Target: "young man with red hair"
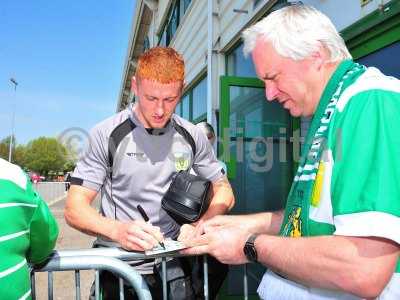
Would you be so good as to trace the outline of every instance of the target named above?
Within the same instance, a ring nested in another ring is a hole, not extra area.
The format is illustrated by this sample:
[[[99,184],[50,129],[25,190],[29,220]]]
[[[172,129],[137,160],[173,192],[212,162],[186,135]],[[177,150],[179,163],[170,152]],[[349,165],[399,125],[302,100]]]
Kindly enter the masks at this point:
[[[175,174],[180,171],[192,168],[199,174],[212,182],[213,194],[209,208],[199,221],[206,220],[216,215],[225,213],[234,205],[234,197],[229,183],[205,136],[196,126],[174,114],[175,109],[181,97],[184,84],[184,63],[182,58],[173,48],[157,47],[149,50],[139,57],[136,73],[132,80],[132,90],[136,97],[135,103],[116,115],[96,125],[90,133],[90,145],[86,153],[77,164],[73,175],[65,209],[65,218],[70,225],[79,230],[119,244],[125,249],[139,251],[151,249],[165,238],[184,239],[194,235],[197,224],[186,224],[182,227],[161,208],[161,201]],[[153,274],[154,261],[144,262],[134,267],[145,277],[154,299],[161,298],[161,288],[159,280]],[[118,291],[118,281],[114,281],[112,288],[108,285],[110,273],[102,273],[103,298],[113,299]],[[215,281],[210,280],[210,293],[212,297],[216,294],[226,274],[226,266],[220,265],[223,271]],[[191,146],[176,129],[179,127],[188,132],[194,141],[196,152],[194,156]],[[90,206],[101,189],[101,208],[100,213]],[[142,206],[150,218],[150,222],[145,222],[137,208],[138,203]],[[110,143],[110,136],[117,136],[119,143]],[[109,155],[115,152],[111,165]],[[184,299],[191,299],[188,294]]]

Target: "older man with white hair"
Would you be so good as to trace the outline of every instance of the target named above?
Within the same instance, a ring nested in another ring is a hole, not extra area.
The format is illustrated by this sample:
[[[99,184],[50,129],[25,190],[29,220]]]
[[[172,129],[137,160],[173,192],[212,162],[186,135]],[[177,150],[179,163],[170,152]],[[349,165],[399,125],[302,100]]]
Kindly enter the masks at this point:
[[[219,216],[205,222],[202,228],[203,234],[189,243],[192,247],[186,253],[198,254],[208,252],[224,263],[241,264],[250,261],[261,263],[268,268],[258,289],[260,297],[264,299],[356,299],[363,298],[400,299],[400,265],[399,261],[400,245],[400,147],[400,80],[383,75],[377,68],[368,68],[353,61],[342,39],[329,19],[323,14],[310,6],[302,5],[291,5],[275,11],[244,32],[244,51],[252,55],[257,74],[265,83],[267,101],[277,101],[294,116],[312,117],[301,160],[290,191],[284,211],[262,213],[244,216]]]

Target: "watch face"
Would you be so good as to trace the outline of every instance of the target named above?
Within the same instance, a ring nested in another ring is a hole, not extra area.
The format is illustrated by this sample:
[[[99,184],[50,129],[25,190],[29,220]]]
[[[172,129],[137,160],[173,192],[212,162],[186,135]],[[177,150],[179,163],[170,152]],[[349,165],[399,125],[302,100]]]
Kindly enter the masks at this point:
[[[248,260],[253,262],[257,260],[257,253],[255,248],[254,245],[252,245],[246,244],[245,248],[244,249],[245,254]]]

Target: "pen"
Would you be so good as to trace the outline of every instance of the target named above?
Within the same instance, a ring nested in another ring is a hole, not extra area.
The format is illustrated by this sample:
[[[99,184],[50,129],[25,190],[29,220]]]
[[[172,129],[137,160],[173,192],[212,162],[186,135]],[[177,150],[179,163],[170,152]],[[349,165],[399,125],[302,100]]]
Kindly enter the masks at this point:
[[[142,205],[137,205],[137,208],[138,210],[145,222],[148,222],[149,220],[149,218],[145,211],[141,206]],[[159,241],[159,245],[164,249],[165,249],[165,247],[164,243]]]

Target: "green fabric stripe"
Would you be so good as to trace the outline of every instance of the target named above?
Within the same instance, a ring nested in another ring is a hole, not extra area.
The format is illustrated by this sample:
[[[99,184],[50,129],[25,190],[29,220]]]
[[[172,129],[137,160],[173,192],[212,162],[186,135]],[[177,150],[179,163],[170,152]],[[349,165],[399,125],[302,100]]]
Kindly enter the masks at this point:
[[[16,178],[12,178],[8,178],[0,177],[0,181],[8,182],[14,184],[12,185],[18,186],[18,188],[22,190],[26,190],[27,185],[32,183],[31,182],[29,177],[24,171],[20,170],[16,170],[20,168],[15,166],[12,167],[6,167],[7,171],[14,173],[13,175],[16,175]],[[25,186],[21,186],[20,184],[25,184]],[[13,169],[12,171],[13,167],[17,167],[14,170]],[[2,169],[3,172],[2,173],[5,171],[3,170]],[[15,173],[18,172],[18,174]],[[16,180],[14,181],[13,179],[14,179]]]
[[[400,147],[395,146],[400,144],[400,123],[397,118],[400,114],[399,95],[391,92],[374,90],[369,92],[362,92],[353,97],[346,106],[342,114],[336,115],[335,129],[332,133],[332,144],[336,143],[334,131],[341,130],[341,151],[332,150],[333,154],[340,153],[340,157],[335,157],[335,164],[333,169],[331,190],[333,211],[334,215],[339,215],[367,211],[377,211],[389,213],[400,218],[400,202],[398,198],[400,194],[400,187],[399,183],[400,177]]]
[[[0,261],[0,273],[6,271],[6,270],[15,266],[21,262],[24,258],[25,260],[25,256],[18,255],[8,251],[9,252],[4,252],[3,249],[0,253],[3,257],[3,254],[9,254],[6,256],[7,258]]]
[[[310,218],[309,223],[310,236],[330,235],[332,235],[335,230],[335,228],[333,225],[326,223],[317,222],[311,219]]]
[[[27,264],[17,271],[12,273],[7,276],[0,279],[0,298],[5,300],[6,299],[18,299],[24,295],[30,288],[30,281],[28,268]],[[20,279],[24,278],[24,280]]]
[[[9,186],[12,187],[11,190],[14,193],[18,192],[23,193],[25,193],[26,189],[26,188],[30,182],[30,181],[27,177],[27,185],[26,187],[22,187],[18,184],[11,180],[6,179],[2,178],[0,178],[0,185],[4,184]]]
[[[29,235],[25,234],[15,239],[5,241],[0,243],[0,257],[6,257],[8,258],[0,261],[0,271],[1,271],[21,261],[25,257],[27,249],[29,248]]]
[[[7,208],[0,208],[1,223],[0,230],[0,237],[22,231],[29,229],[29,223],[34,213],[36,208],[26,207],[9,207]]]
[[[397,263],[397,267],[396,268],[395,273],[400,273],[400,258],[399,258]]]
[[[27,259],[31,262],[38,263],[44,260],[50,254],[52,250],[55,246],[57,238],[59,231],[57,223],[55,219],[51,213],[46,203],[42,201],[39,206],[32,218],[30,226],[31,230],[30,241],[31,245],[30,250],[27,254]],[[46,236],[48,239],[44,240],[42,236]]]
[[[21,188],[21,187],[13,182],[8,180],[0,179],[0,203],[11,202],[16,202],[25,203],[36,204],[39,197],[35,190],[33,189],[32,185],[29,180],[25,189]]]

